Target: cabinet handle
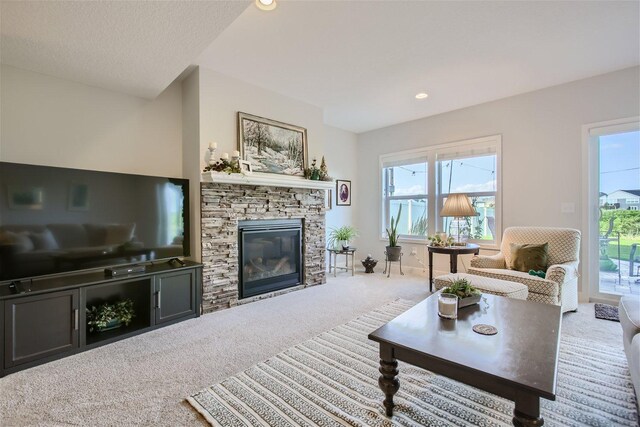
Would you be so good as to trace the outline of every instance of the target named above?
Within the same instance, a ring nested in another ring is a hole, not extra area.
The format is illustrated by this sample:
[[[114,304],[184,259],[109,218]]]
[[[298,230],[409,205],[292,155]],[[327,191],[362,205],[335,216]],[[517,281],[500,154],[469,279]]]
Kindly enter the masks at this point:
[[[159,289],[157,292],[157,308],[160,309],[161,307],[161,292]]]
[[[74,330],[78,330],[79,328],[79,309],[75,309],[74,312]]]

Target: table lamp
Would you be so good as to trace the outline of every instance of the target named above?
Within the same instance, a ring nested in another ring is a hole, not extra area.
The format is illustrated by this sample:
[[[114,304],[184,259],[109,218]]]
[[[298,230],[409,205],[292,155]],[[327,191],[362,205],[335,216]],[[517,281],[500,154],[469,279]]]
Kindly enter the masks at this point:
[[[461,218],[472,216],[476,216],[477,214],[468,196],[462,193],[458,193],[454,194],[449,194],[440,213],[440,217],[453,217],[458,221],[457,240],[452,244],[455,246],[466,246],[466,243],[460,241],[460,226],[459,222]]]

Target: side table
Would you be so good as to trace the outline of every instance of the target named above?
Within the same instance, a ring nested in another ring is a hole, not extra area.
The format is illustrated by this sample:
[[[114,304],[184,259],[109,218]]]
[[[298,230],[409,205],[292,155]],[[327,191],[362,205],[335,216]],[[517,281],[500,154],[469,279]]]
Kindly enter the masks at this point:
[[[333,267],[334,277],[338,276],[337,275],[337,270],[339,269],[347,271],[351,270],[352,276],[354,275],[355,261],[355,255],[356,247],[350,247],[347,249],[327,249],[329,256],[329,272],[330,274]],[[337,266],[337,255],[345,255],[345,267],[341,267]],[[351,266],[349,266],[349,257],[351,257]],[[332,255],[334,261],[332,266]]]
[[[457,256],[463,254],[472,254],[479,255],[479,245],[475,244],[468,244],[465,246],[450,246],[444,247],[428,246],[429,278],[430,293],[432,291],[433,281],[433,253],[446,254],[450,255],[450,273],[457,273]]]

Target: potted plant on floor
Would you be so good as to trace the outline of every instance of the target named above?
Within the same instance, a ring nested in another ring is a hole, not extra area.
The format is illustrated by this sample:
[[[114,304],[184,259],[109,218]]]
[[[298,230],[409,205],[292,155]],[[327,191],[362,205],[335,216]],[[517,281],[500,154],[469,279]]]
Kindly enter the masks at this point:
[[[345,250],[349,249],[350,242],[358,235],[357,229],[351,226],[343,226],[338,228],[332,228],[329,234],[328,247],[338,250]]]
[[[442,292],[456,295],[458,298],[458,307],[460,308],[475,304],[476,304],[480,301],[482,294],[477,289],[472,286],[470,281],[461,277],[460,279],[452,280],[450,285],[448,287],[444,288]]]
[[[399,261],[401,254],[401,246],[398,245],[398,238],[399,236],[397,230],[402,209],[402,205],[400,205],[396,218],[391,217],[390,226],[387,230],[389,244],[386,248],[387,260],[390,261]]]

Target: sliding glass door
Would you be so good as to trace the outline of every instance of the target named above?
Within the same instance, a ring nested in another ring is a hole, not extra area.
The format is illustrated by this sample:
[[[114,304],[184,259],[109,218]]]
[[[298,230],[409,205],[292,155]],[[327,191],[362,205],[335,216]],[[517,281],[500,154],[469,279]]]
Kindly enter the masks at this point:
[[[640,125],[636,119],[628,119],[588,128],[588,170],[587,228],[583,249],[584,259],[583,270],[587,270],[585,276],[589,283],[591,300],[614,300],[621,295],[629,294],[640,295]]]

